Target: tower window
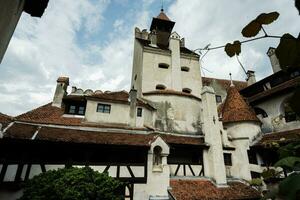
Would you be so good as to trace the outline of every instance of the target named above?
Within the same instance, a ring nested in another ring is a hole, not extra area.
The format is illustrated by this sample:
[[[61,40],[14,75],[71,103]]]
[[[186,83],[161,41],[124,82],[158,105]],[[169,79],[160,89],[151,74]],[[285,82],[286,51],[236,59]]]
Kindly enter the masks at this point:
[[[104,104],[98,103],[97,108],[97,112],[106,113],[110,113],[111,109],[111,105],[107,104]]]
[[[224,162],[226,166],[232,166],[232,162],[231,153],[225,153],[223,154],[224,156]]]
[[[167,69],[169,68],[169,65],[165,63],[159,63],[158,67],[160,68]]]
[[[162,148],[159,146],[155,146],[153,150],[153,165],[154,167],[161,166],[162,162],[162,158],[161,154],[162,152]]]
[[[188,72],[189,72],[190,68],[189,70],[189,67],[183,66],[181,67],[181,71]]]
[[[219,95],[214,96],[216,97],[216,101],[217,103],[221,103],[222,101],[222,97]]]
[[[183,87],[182,92],[190,94],[192,91],[192,90],[188,88],[184,88]]]
[[[137,117],[142,117],[142,108],[137,108]]]
[[[156,85],[156,90],[165,90],[166,88],[166,86],[159,84],[160,85]]]

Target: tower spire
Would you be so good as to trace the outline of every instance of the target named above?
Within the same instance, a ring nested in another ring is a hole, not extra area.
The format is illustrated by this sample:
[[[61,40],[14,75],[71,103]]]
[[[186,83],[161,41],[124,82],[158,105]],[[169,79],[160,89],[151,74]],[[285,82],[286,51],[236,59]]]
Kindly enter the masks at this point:
[[[161,0],[161,12],[164,12],[164,2],[165,1]]]
[[[232,74],[230,73],[229,72],[230,80],[230,87],[233,87],[234,86],[232,78]]]

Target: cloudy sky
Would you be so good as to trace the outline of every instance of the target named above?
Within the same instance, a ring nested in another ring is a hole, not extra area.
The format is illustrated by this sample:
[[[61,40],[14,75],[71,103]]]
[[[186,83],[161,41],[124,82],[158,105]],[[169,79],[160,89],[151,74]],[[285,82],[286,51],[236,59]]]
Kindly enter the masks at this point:
[[[0,67],[0,112],[15,116],[39,106],[52,101],[57,77],[62,76],[70,76],[70,84],[85,89],[118,90],[129,89],[131,74],[134,26],[143,29],[149,29],[152,17],[158,15],[162,0],[51,0],[42,18],[34,18],[23,12],[19,22]],[[238,39],[243,39],[240,32],[245,25],[262,12],[278,11],[281,15],[277,21],[265,28],[271,35],[281,35],[287,32],[297,36],[300,30],[300,18],[292,0],[165,0],[164,5],[166,13],[176,24],[174,29],[182,36],[186,38],[186,46],[191,49],[201,48],[211,43],[211,47],[225,44]],[[277,39],[266,39],[242,46],[241,61],[246,68],[256,71],[257,80],[271,74],[271,67],[266,52],[271,45],[275,47],[279,44]],[[205,76],[221,78],[228,78],[229,72],[233,74],[234,79],[244,80],[245,77],[235,58],[228,58],[221,48],[220,50],[211,51],[203,58],[202,65],[206,70],[202,70]]]

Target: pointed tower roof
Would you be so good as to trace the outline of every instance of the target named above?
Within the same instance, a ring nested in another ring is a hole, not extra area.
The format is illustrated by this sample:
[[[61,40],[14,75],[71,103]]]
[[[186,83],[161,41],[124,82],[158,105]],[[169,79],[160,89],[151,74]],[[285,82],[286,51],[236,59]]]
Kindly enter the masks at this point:
[[[170,34],[175,24],[175,22],[171,21],[164,12],[164,11],[162,8],[161,11],[157,17],[153,17],[152,22],[150,27],[150,31],[155,30],[153,29],[163,30],[169,32]]]
[[[164,12],[164,8],[163,10],[162,8],[160,13],[156,18],[163,20],[170,21],[171,21]]]
[[[251,121],[260,122],[260,120],[259,120],[254,112],[245,101],[238,91],[234,85],[231,85],[227,92],[227,96],[222,109],[222,119],[223,123],[237,122],[246,121]]]

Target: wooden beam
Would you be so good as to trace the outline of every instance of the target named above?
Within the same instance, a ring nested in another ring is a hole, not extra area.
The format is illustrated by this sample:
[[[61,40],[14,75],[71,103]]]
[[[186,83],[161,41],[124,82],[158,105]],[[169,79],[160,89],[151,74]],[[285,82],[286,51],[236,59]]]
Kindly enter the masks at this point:
[[[29,178],[30,173],[31,169],[31,166],[33,165],[29,164],[28,164],[25,176],[24,180],[27,181]]]
[[[0,175],[0,182],[3,182],[4,180],[4,179],[7,169],[8,166],[7,163],[3,163]]]
[[[175,174],[173,175],[177,176],[178,170],[179,172],[180,164],[178,164],[176,170],[175,169]]]
[[[18,182],[23,180],[21,180],[21,176],[24,166],[24,164],[19,164],[17,170],[15,178],[15,180],[13,181]]]
[[[126,166],[132,178],[133,177],[134,178],[135,177],[130,167],[131,166]]]
[[[190,170],[193,175],[194,177],[195,175],[195,174],[191,166],[192,165],[188,165],[188,166]]]

